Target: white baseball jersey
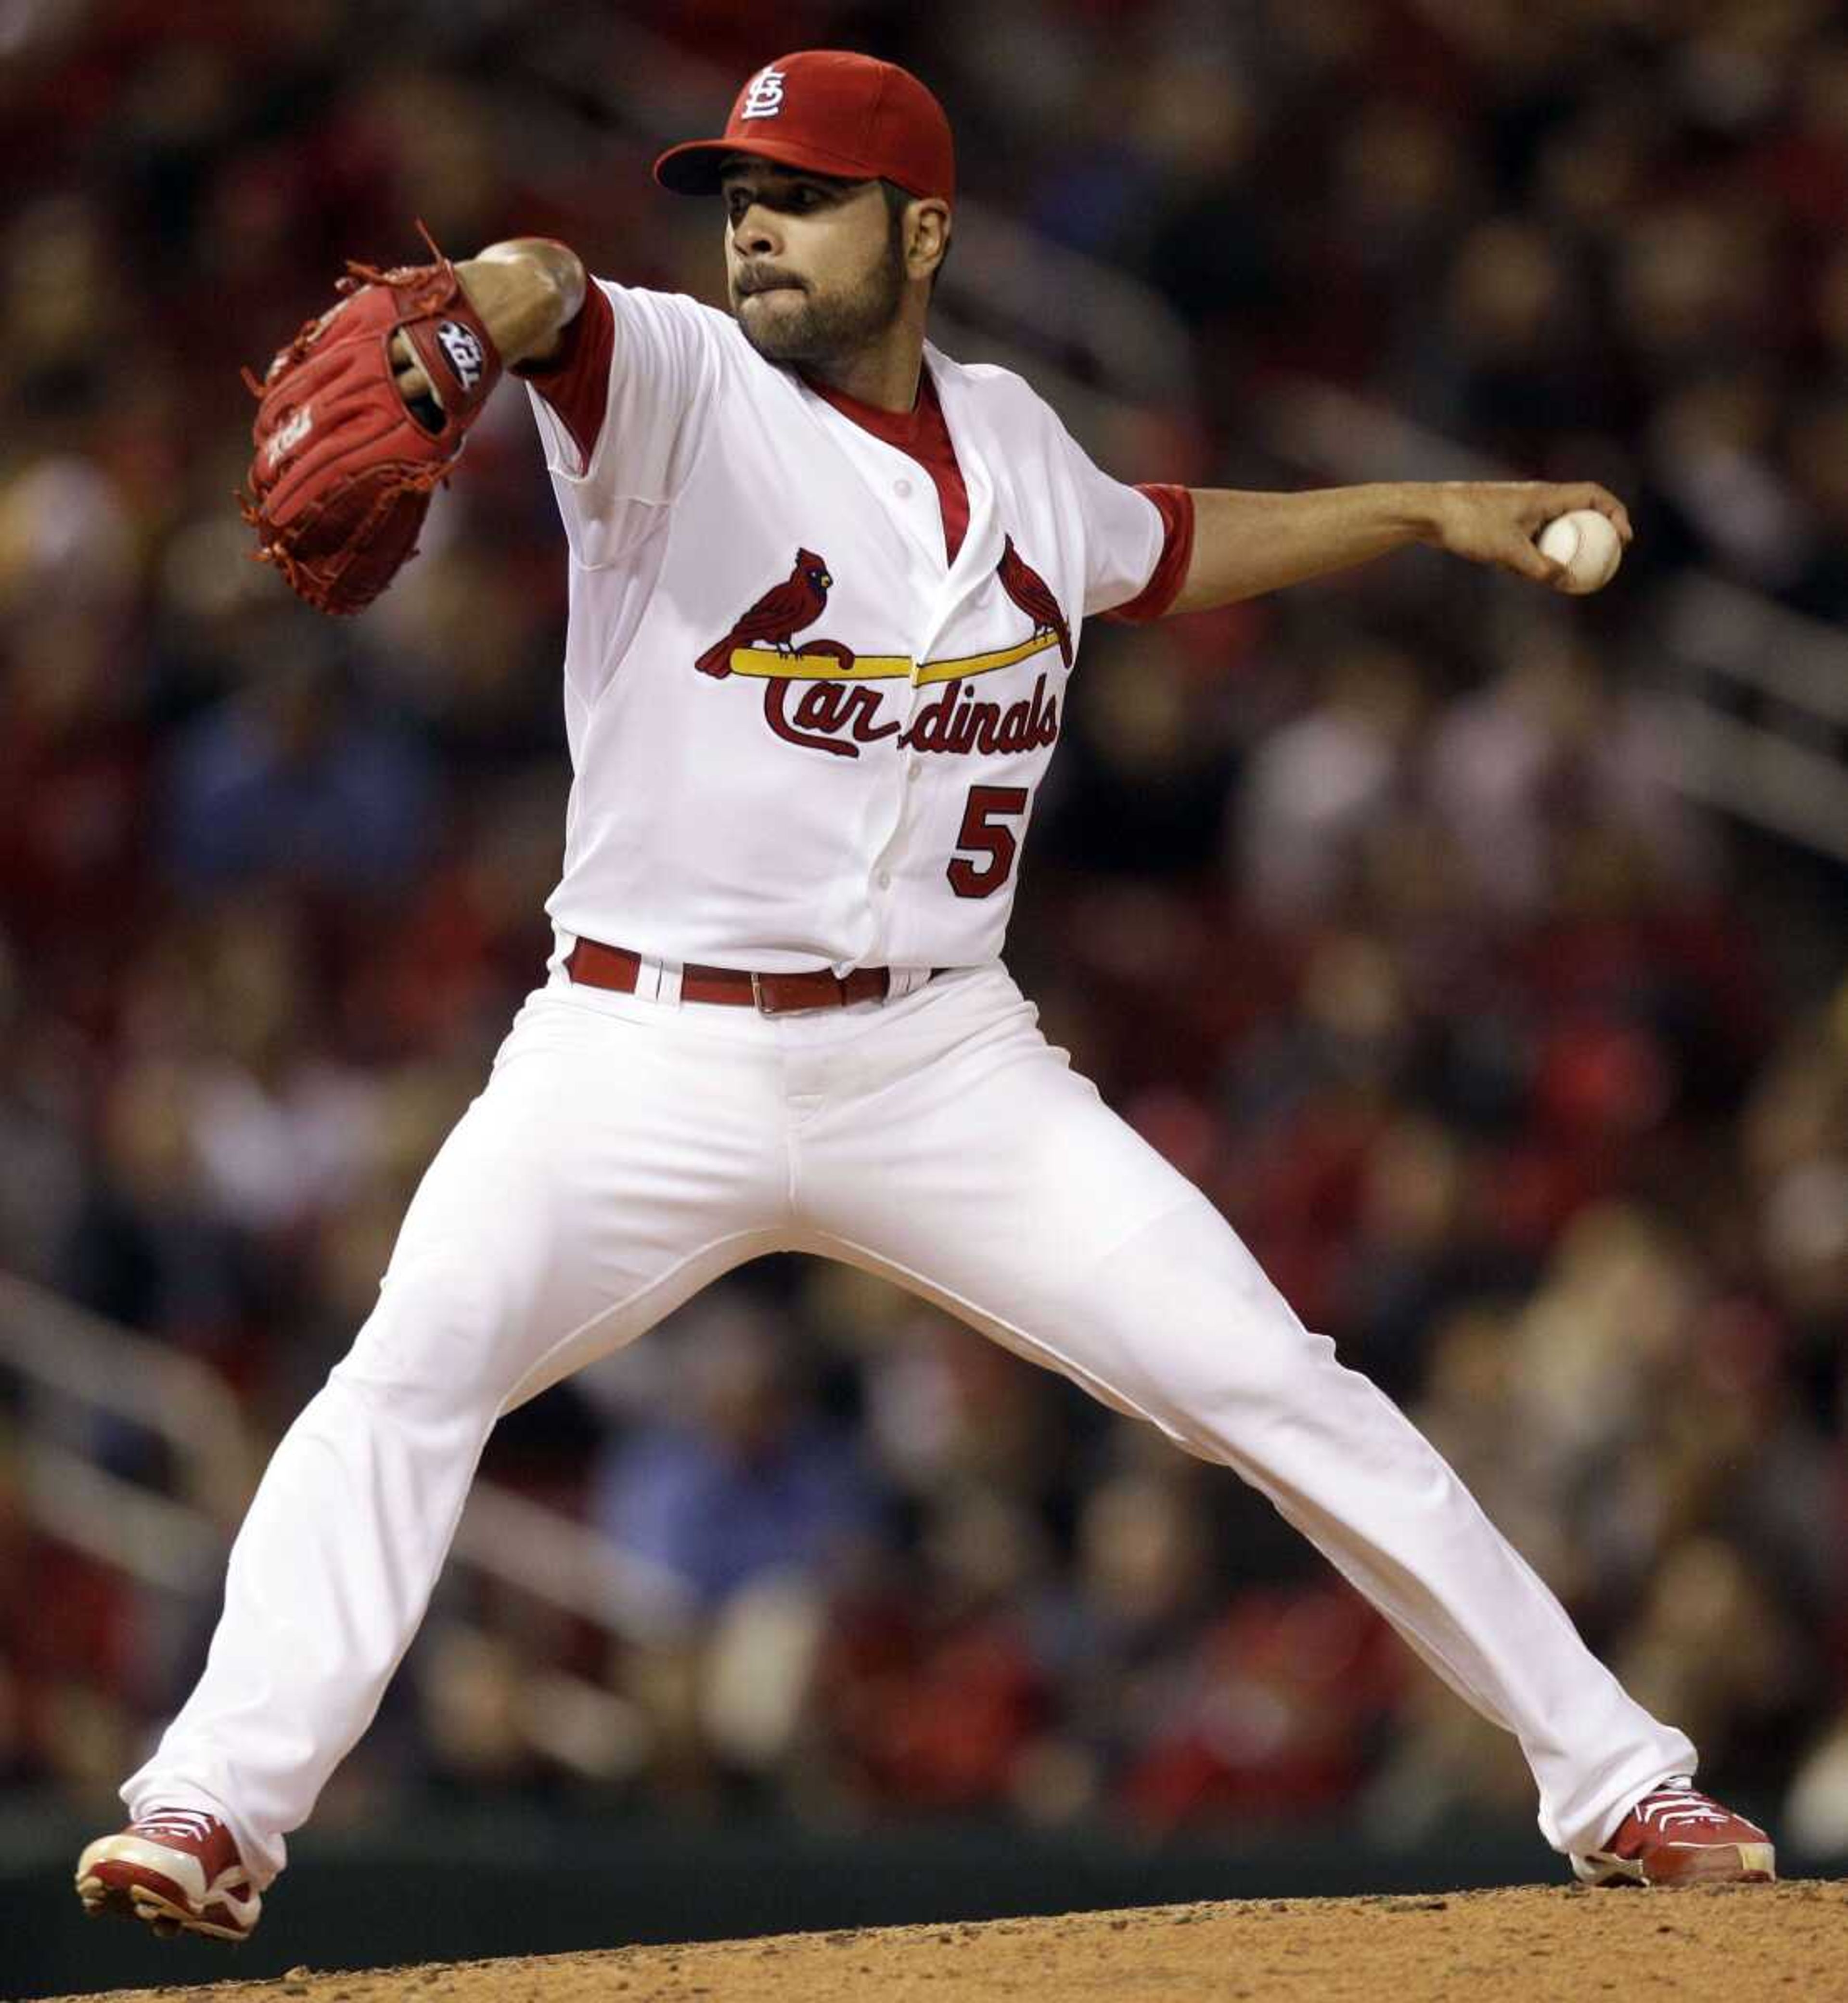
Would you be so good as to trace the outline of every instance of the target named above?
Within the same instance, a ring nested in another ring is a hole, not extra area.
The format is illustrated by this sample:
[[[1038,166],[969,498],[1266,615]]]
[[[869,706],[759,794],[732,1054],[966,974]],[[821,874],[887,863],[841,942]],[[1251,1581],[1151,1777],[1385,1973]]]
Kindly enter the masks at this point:
[[[952,562],[933,477],[797,376],[758,356],[730,316],[688,299],[600,282],[583,314],[609,363],[593,437],[579,439],[536,387],[532,391],[572,559],[565,696],[573,774],[563,876],[548,907],[560,928],[665,959],[775,971],[978,965],[999,956],[1018,874],[1017,855],[1061,725],[1083,620],[1142,594],[1167,546],[1163,512],[1146,495],[1100,472],[1043,400],[1010,371],[958,364],[928,347],[926,362],[967,490],[968,526]]]

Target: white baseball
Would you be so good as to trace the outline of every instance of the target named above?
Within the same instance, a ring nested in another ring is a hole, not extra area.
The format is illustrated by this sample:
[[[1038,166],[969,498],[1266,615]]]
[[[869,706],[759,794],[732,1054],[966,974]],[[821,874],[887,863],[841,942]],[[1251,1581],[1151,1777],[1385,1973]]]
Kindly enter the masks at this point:
[[[1542,554],[1565,567],[1566,575],[1558,587],[1574,596],[1594,592],[1608,582],[1619,567],[1623,547],[1616,529],[1606,516],[1591,509],[1573,510],[1547,523],[1537,540]]]

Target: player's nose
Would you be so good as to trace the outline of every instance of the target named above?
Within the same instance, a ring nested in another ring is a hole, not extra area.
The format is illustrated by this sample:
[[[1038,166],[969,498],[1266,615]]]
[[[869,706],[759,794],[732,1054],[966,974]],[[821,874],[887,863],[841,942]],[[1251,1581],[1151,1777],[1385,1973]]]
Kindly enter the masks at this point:
[[[782,248],[782,241],[775,229],[774,213],[760,204],[754,204],[733,222],[732,231],[733,245],[740,255],[752,258],[775,254]]]

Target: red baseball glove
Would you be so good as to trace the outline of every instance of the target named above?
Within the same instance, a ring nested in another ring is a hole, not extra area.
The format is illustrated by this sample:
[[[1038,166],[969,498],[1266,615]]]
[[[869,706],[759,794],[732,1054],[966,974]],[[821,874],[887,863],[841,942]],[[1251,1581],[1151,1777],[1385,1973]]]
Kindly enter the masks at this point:
[[[274,563],[301,598],[330,614],[355,614],[376,598],[411,555],[435,487],[453,467],[465,434],[502,372],[502,362],[483,323],[469,303],[451,262],[439,255],[433,264],[381,271],[353,262],[338,285],[339,302],[306,326],[275,357],[261,383],[246,370],[245,381],[258,399],[249,493],[238,495],[246,519],[257,531],[257,560]],[[391,341],[401,330],[436,394],[408,406],[394,382]]]

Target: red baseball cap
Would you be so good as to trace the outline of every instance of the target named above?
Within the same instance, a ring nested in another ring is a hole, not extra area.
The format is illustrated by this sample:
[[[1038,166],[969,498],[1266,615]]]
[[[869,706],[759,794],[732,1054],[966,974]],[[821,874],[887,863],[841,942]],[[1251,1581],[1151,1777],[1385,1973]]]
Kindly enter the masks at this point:
[[[726,161],[740,153],[842,179],[887,179],[913,195],[954,199],[954,147],[947,117],[937,99],[916,78],[901,68],[856,52],[814,49],[782,57],[753,75],[739,93],[721,138],[680,144],[663,152],[653,164],[654,178],[670,190],[689,195],[716,193]]]

